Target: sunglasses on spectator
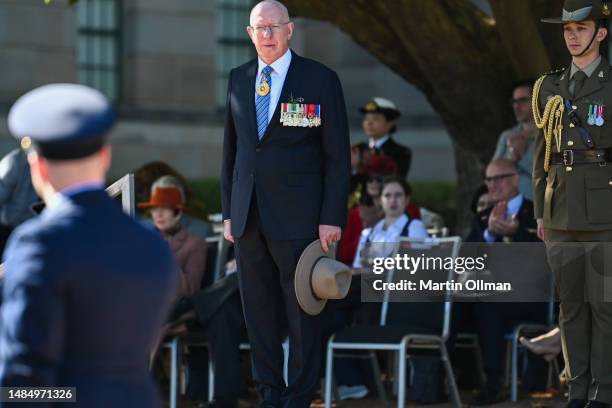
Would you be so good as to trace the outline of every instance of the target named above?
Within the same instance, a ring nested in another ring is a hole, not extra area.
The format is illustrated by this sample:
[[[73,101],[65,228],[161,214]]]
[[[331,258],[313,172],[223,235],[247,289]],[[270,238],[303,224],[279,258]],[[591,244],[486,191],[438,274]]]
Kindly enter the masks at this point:
[[[509,177],[511,177],[517,174],[518,173],[505,173],[507,174],[503,174],[495,176],[485,177],[484,179],[485,183],[490,184],[492,184],[499,181]]]
[[[376,175],[374,176],[369,176],[368,178],[368,182],[371,182],[375,181],[379,183],[383,183],[382,182],[384,178],[383,176]]]

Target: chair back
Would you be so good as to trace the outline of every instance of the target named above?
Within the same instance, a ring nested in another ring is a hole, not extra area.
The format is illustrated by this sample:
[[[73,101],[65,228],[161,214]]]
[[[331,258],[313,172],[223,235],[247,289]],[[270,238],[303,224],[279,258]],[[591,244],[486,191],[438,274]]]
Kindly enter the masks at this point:
[[[415,290],[408,290],[392,291],[388,287],[384,294],[380,320],[380,325],[403,326],[411,327],[442,336],[445,340],[449,337],[452,306],[452,291],[448,284],[441,287],[449,287],[439,291],[427,290],[421,290],[420,281],[431,282],[430,287],[448,282],[452,282],[455,277],[454,265],[459,253],[461,238],[456,236],[453,237],[420,239],[410,238],[401,238],[393,257],[421,259],[421,267],[412,274],[405,269],[393,269],[388,272],[386,282],[400,284],[406,281],[414,282]]]

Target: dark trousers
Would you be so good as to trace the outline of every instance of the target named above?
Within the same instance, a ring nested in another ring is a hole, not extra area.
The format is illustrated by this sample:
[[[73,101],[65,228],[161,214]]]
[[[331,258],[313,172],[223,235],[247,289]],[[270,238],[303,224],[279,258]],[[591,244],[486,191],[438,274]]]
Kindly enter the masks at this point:
[[[238,398],[242,390],[240,355],[239,346],[246,336],[241,302],[238,293],[227,300],[223,304],[211,318],[206,328],[208,334],[215,373],[215,398],[218,407],[237,407]]]
[[[518,324],[525,323],[547,324],[548,303],[484,302],[473,304],[474,319],[482,355],[484,369],[487,376],[487,388],[495,392],[500,390],[502,381],[507,345],[506,335],[510,333]],[[546,374],[546,365],[544,360],[530,353],[524,386],[529,391],[545,388]]]
[[[255,198],[253,196],[244,234],[235,240],[239,280],[245,318],[251,349],[253,377],[264,406],[269,407],[309,407],[318,383],[321,352],[321,333],[319,317],[306,314],[300,309],[295,295],[294,282],[295,268],[301,254],[307,245],[316,238],[309,239],[278,241],[268,239],[263,232]],[[288,328],[289,340],[289,362],[288,385],[285,385],[283,374],[283,355],[282,344],[287,332]]]
[[[612,404],[612,359],[609,354],[612,344],[612,231],[587,232],[554,230],[546,229],[545,234],[548,259],[554,273],[557,292],[560,300],[559,324],[561,331],[563,350],[570,388],[569,399],[589,399]]]

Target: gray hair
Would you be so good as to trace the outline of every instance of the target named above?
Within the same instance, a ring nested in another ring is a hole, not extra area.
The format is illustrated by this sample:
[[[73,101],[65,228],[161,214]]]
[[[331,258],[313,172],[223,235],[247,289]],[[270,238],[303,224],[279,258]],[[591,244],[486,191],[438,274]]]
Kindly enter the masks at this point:
[[[173,187],[178,189],[181,195],[183,202],[186,202],[186,197],[183,184],[179,179],[174,176],[170,175],[164,175],[153,182],[151,186],[151,195],[156,188],[166,188]]]

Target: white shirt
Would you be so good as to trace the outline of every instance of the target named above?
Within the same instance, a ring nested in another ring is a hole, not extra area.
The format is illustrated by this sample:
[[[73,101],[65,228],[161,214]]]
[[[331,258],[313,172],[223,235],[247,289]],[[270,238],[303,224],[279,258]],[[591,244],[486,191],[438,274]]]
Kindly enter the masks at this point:
[[[390,255],[390,253],[381,253],[391,251],[394,245],[382,245],[382,243],[397,243],[401,233],[409,219],[406,214],[402,214],[395,222],[384,229],[385,219],[381,220],[373,228],[367,228],[362,231],[353,264],[354,269],[362,267],[361,260],[361,251],[365,248],[367,243],[376,243],[374,248],[380,252],[375,255],[378,257],[385,257]],[[415,219],[410,224],[408,230],[408,238],[428,238],[429,236],[421,220]]]
[[[507,204],[506,215],[507,219],[510,219],[516,215],[519,211],[523,203],[524,198],[522,194],[518,194],[518,195],[511,199]],[[486,242],[493,242],[498,238],[489,233],[488,229],[486,229],[483,235]]]
[[[273,70],[270,75],[271,80],[270,99],[268,121],[271,122],[274,113],[279,100],[282,89],[292,58],[292,54],[289,48],[284,55],[279,58],[270,65]],[[261,81],[262,70],[268,65],[258,57],[258,69],[255,84],[255,104],[257,99],[257,88]]]
[[[369,141],[369,148],[373,149],[375,148],[379,148],[389,139],[389,135],[386,135],[381,138],[377,139],[374,139],[370,138]]]

